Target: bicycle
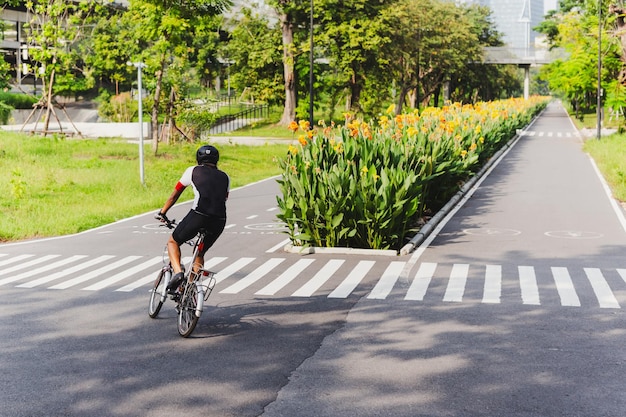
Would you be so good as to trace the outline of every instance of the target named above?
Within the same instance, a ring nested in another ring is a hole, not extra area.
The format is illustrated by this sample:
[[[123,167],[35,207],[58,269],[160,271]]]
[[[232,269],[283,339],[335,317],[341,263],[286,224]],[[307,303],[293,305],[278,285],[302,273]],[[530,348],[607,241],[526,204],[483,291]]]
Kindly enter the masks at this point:
[[[200,265],[195,263],[196,256],[203,247],[206,231],[202,228],[195,238],[185,243],[193,247],[191,259],[184,271],[184,279],[175,295],[169,297],[176,302],[177,324],[179,335],[186,338],[191,335],[202,313],[204,304],[211,293],[216,283],[215,273],[205,269]],[[164,250],[163,266],[159,272],[153,286],[150,290],[149,313],[150,318],[156,318],[168,296],[167,288],[173,274],[172,266],[167,257],[167,250]],[[176,224],[175,220],[170,220],[165,217],[163,226],[173,229]]]

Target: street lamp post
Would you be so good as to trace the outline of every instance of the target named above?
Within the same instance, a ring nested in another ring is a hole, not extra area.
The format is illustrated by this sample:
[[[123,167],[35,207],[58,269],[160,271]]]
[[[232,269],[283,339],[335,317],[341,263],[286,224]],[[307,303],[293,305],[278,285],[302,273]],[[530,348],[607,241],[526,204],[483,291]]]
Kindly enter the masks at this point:
[[[313,50],[314,45],[313,32],[313,0],[311,0],[310,3],[310,67],[309,92],[310,96],[309,107],[309,116],[310,128],[313,129],[314,117],[314,109],[313,86],[313,63],[314,59]]]
[[[144,150],[143,141],[144,137],[143,132],[143,123],[142,94],[142,68],[146,67],[145,63],[139,62],[130,62],[130,61],[126,64],[134,66],[137,68],[138,92],[138,107],[139,129],[139,148],[140,170],[140,180],[142,185],[146,184],[145,183],[144,176]]]
[[[601,139],[601,122],[602,88],[601,84],[602,78],[601,71],[602,67],[601,54],[601,48],[602,40],[601,42],[602,30],[602,4],[601,0],[598,0],[598,65],[597,72],[598,70],[597,79],[597,111],[596,109],[597,117],[597,140]]]

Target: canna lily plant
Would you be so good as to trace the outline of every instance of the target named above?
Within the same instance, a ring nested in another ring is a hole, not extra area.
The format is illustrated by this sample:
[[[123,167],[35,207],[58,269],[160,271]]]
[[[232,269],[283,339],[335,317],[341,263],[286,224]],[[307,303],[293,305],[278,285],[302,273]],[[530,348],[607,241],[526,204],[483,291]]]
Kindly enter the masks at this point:
[[[415,234],[425,214],[440,209],[481,166],[515,134],[516,130],[527,125],[547,103],[547,98],[535,97],[528,100],[514,99],[469,105],[457,104],[394,116],[388,114],[369,124],[346,113],[344,124],[337,126],[321,122],[314,128],[305,122],[291,124],[290,129],[299,136],[297,145],[290,145],[286,156],[279,162],[284,174],[278,181],[282,195],[277,198],[280,211],[277,217],[286,224],[291,241],[296,246],[343,247],[399,250],[410,233]]]

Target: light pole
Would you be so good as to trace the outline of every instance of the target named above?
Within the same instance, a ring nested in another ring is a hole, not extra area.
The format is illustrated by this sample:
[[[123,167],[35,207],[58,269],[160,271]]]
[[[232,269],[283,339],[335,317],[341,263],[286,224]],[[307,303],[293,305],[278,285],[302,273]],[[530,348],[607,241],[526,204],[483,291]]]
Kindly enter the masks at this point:
[[[313,129],[314,117],[313,113],[314,113],[313,83],[313,63],[314,59],[313,50],[314,45],[313,32],[313,0],[311,0],[310,3],[310,68],[309,91],[310,95],[309,110],[309,116],[310,128]]]
[[[142,118],[143,114],[142,103],[142,68],[146,67],[145,63],[139,62],[132,62],[128,61],[126,65],[131,65],[137,67],[138,93],[138,107],[139,129],[139,147],[140,169],[140,180],[142,185],[145,185],[144,174],[144,155],[143,138],[144,140],[143,131],[143,122]]]
[[[601,42],[602,28],[602,15],[601,10],[602,4],[601,0],[598,0],[598,61],[597,88],[597,111],[596,109],[597,117],[597,139],[600,140],[601,138],[601,108],[602,102],[601,98],[602,92],[601,79],[602,81],[601,71],[602,67],[601,54],[601,48],[602,40]]]

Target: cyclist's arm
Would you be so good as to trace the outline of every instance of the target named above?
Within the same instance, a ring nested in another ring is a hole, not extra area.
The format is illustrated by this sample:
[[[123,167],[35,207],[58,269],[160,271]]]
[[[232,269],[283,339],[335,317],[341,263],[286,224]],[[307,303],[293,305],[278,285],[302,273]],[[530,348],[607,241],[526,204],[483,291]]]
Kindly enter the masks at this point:
[[[166,201],[164,205],[160,211],[160,214],[166,214],[169,209],[175,204],[186,187],[182,183],[178,182],[175,188],[172,193]]]

